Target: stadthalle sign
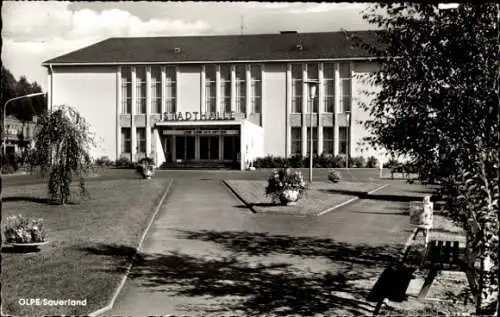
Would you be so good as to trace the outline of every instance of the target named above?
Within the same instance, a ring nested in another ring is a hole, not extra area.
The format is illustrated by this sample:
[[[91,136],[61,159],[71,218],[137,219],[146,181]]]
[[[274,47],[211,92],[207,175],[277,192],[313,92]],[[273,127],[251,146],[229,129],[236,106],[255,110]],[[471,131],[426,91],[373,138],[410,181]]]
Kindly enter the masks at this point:
[[[224,113],[214,112],[182,112],[172,113],[164,112],[161,119],[163,121],[195,121],[218,120],[235,120],[233,113],[228,113],[222,112]]]

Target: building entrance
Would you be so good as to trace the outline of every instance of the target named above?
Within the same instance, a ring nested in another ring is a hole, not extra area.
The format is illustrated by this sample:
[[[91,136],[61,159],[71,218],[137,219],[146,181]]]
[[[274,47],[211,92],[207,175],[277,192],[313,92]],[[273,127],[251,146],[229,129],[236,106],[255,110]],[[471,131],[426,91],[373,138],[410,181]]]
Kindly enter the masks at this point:
[[[162,136],[162,144],[165,155],[166,161],[174,163],[181,160],[187,164],[191,162],[210,162],[233,163],[238,161],[240,153],[240,134],[239,127],[209,127],[205,128],[201,127],[177,127],[173,128],[168,128],[160,132]]]

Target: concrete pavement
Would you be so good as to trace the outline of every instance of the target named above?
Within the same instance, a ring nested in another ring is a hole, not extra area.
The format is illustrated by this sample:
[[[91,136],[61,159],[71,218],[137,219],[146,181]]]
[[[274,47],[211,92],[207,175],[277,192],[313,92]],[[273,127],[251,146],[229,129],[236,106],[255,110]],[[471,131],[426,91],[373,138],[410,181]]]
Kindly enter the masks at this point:
[[[179,315],[200,316],[228,314],[239,316],[257,314],[280,315],[291,313],[306,315],[318,313],[333,314],[370,314],[374,308],[363,300],[380,273],[397,254],[411,231],[404,211],[408,204],[404,201],[374,200],[364,199],[319,217],[297,217],[289,215],[251,213],[219,180],[178,178],[145,240],[138,259],[112,311],[104,316],[128,315],[135,316],[175,314]],[[347,297],[338,294],[347,293]]]

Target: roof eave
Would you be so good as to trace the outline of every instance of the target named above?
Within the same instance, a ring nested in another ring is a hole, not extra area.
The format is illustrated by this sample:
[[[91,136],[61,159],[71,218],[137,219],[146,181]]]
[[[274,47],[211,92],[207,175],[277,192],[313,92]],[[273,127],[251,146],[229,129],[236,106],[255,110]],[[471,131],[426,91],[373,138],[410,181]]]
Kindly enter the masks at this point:
[[[55,66],[97,66],[120,65],[130,65],[153,64],[195,64],[218,63],[244,63],[248,62],[257,63],[265,63],[294,62],[305,61],[303,62],[316,61],[364,61],[362,60],[373,61],[384,58],[378,57],[341,57],[339,58],[314,58],[292,59],[259,59],[251,60],[253,59],[243,60],[214,60],[176,61],[146,61],[136,62],[138,61],[130,62],[50,62],[50,61],[42,63],[41,65],[47,67],[50,65]]]

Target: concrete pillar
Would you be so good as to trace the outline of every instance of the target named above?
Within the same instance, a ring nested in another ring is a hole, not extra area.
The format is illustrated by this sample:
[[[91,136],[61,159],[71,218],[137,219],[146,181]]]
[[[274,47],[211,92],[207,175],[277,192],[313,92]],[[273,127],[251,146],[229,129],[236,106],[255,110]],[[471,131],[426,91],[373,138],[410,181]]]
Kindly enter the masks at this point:
[[[152,141],[151,129],[152,125],[151,124],[151,87],[151,66],[147,66],[146,69],[146,103],[145,126],[146,148],[146,154],[145,152],[146,157],[152,157],[151,154],[151,139]]]
[[[116,99],[116,131],[115,129],[116,134],[115,139],[116,137],[116,145],[115,150],[116,148],[115,155],[116,155],[115,160],[120,158],[121,152],[121,129],[120,122],[122,99],[122,91],[121,87],[122,83],[121,77],[122,77],[121,71],[121,67],[119,66],[117,67],[116,78],[116,94],[117,92]]]
[[[137,102],[136,101],[136,67],[131,67],[131,83],[132,87],[131,92],[131,161],[135,161],[137,149],[136,150],[137,144],[136,128],[135,119]]]

